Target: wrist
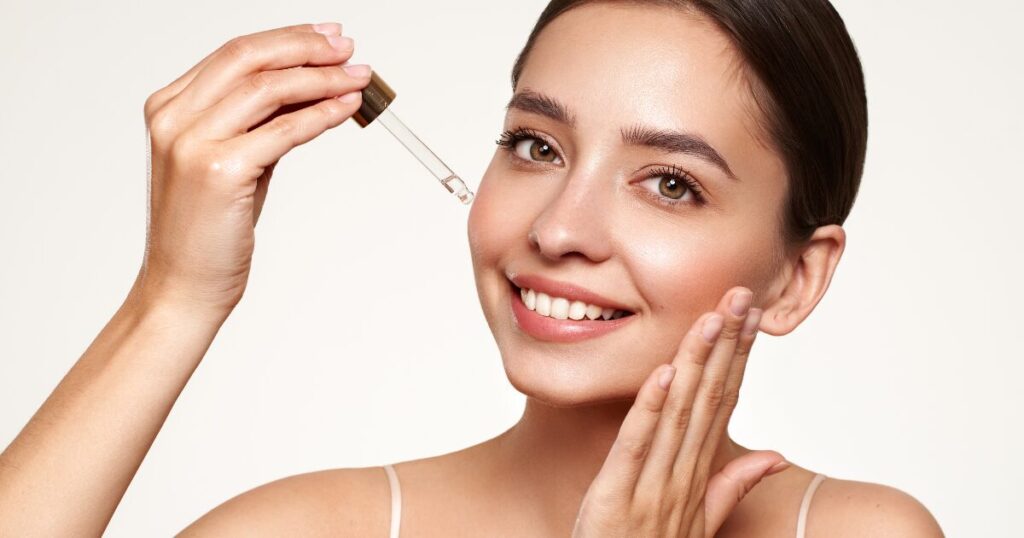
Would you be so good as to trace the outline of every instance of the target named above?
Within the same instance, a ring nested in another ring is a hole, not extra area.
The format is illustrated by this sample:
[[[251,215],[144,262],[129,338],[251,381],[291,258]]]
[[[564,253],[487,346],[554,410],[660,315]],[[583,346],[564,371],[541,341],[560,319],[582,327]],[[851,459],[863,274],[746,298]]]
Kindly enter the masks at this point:
[[[138,314],[165,314],[192,319],[196,321],[214,323],[218,325],[222,324],[233,310],[238,300],[222,302],[216,302],[204,300],[182,290],[169,287],[164,288],[145,284],[138,278],[130,290],[125,302],[125,307]]]

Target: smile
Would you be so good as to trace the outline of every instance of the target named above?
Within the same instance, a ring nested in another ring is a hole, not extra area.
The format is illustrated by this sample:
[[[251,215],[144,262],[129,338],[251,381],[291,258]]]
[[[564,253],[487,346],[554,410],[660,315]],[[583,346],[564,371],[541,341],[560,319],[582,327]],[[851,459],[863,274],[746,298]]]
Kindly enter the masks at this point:
[[[633,312],[601,302],[589,302],[578,299],[553,295],[530,288],[520,287],[510,281],[510,298],[512,314],[517,326],[524,332],[536,339],[544,341],[569,343],[598,337],[625,326],[636,316]]]

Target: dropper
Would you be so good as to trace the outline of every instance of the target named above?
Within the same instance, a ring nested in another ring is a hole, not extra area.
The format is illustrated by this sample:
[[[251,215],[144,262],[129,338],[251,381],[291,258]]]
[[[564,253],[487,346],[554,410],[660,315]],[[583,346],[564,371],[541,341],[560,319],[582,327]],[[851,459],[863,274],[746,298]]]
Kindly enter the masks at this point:
[[[454,194],[464,204],[469,204],[475,196],[460,178],[442,161],[392,112],[389,106],[396,97],[395,91],[382,80],[375,72],[371,72],[371,79],[368,86],[362,90],[362,105],[353,117],[360,126],[364,128],[376,119],[381,124],[411,152],[441,183],[449,192]]]

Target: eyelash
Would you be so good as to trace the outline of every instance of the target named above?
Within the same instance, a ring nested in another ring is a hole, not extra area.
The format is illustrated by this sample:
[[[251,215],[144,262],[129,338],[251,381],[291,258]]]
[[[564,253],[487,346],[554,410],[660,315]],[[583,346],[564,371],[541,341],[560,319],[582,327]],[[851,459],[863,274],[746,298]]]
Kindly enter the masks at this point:
[[[669,166],[662,166],[652,170],[648,178],[663,177],[681,182],[690,190],[694,197],[693,201],[688,202],[671,199],[646,191],[659,203],[670,207],[688,204],[694,204],[701,206],[706,205],[706,199],[699,184],[690,173],[674,165]],[[540,142],[547,143],[537,132],[530,129],[520,127],[504,131],[496,142],[499,147],[514,154],[515,147],[524,140],[536,140]]]

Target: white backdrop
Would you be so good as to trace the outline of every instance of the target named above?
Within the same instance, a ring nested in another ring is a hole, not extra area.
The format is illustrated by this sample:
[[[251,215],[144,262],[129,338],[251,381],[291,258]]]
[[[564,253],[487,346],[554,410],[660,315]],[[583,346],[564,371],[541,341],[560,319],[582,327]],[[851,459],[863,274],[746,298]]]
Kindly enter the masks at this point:
[[[1020,225],[1023,69],[1019,3],[920,0],[891,2],[837,1],[863,58],[870,102],[870,143],[862,190],[847,225],[848,247],[827,295],[805,324],[786,337],[759,336],[730,432],[744,446],[776,449],[797,463],[830,476],[888,484],[910,492],[931,509],[949,536],[1021,536],[1014,517],[1020,501],[1024,371]],[[362,130],[350,121],[288,154],[279,164],[258,229],[254,267],[246,296],[224,326],[172,412],[107,531],[109,536],[168,535],[242,490],[288,475],[326,468],[378,465],[453,451],[497,435],[518,420],[525,399],[507,381],[477,300],[465,231],[467,211],[378,125]],[[295,23],[339,20],[356,40],[355,62],[368,62],[399,92],[394,110],[475,188],[493,152],[510,90],[509,68],[546,0],[495,2],[465,0],[345,2],[314,0],[283,2],[3,2],[0,38],[0,447],[8,444],[120,305],[136,274],[143,253],[146,187],[142,107],[146,98],[232,36]]]

